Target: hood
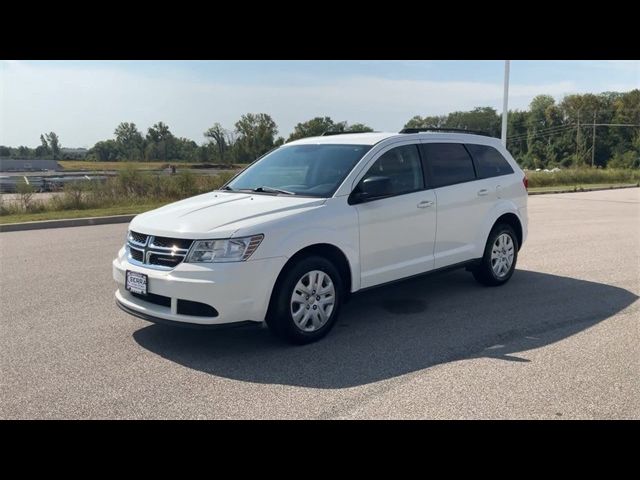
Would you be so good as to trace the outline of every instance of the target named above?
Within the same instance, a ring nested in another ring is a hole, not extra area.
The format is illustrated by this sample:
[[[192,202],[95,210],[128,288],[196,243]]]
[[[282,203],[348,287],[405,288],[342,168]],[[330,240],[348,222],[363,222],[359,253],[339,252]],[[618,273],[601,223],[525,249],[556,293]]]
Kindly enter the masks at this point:
[[[325,203],[327,199],[279,195],[253,194],[234,192],[215,191],[176,202],[136,216],[129,225],[131,229],[145,234],[183,238],[210,238],[212,234],[230,236],[240,227],[244,228],[258,225],[263,222],[297,213],[304,209],[318,207]]]

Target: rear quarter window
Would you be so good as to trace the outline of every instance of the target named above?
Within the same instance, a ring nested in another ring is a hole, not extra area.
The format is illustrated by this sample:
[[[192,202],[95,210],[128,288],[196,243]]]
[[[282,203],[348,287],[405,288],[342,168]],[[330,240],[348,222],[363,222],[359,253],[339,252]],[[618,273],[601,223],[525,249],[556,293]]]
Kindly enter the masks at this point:
[[[479,178],[488,178],[511,174],[513,170],[511,166],[498,150],[491,146],[472,144],[465,144],[468,150],[472,156],[475,162],[478,175]]]

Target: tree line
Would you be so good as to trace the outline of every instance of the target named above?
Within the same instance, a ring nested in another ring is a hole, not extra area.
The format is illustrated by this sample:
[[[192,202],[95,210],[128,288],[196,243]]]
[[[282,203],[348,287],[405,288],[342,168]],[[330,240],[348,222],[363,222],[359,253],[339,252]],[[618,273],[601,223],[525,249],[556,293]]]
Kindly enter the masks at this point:
[[[565,96],[558,104],[550,95],[539,95],[532,100],[528,110],[509,111],[507,133],[507,148],[522,167],[529,168],[540,168],[584,166],[627,168],[640,168],[640,89],[635,89],[626,93],[608,92],[597,94],[577,94]],[[409,127],[433,127],[484,130],[493,136],[500,137],[502,117],[492,107],[479,107],[470,111],[456,112],[441,116],[414,117],[404,126]]]
[[[568,95],[558,103],[549,95],[537,95],[526,110],[508,111],[508,149],[524,168],[548,168],[592,165],[602,167],[640,168],[640,90],[636,89],[625,93],[613,92]],[[297,124],[287,139],[278,135],[278,128],[272,117],[265,113],[246,113],[236,122],[233,129],[226,129],[218,122],[203,132],[204,142],[200,144],[190,139],[175,136],[164,122],[159,122],[148,128],[144,136],[134,123],[124,122],[116,127],[113,139],[98,141],[86,154],[86,160],[101,161],[178,161],[228,164],[249,163],[273,148],[296,139],[319,135],[328,131],[374,131],[370,126],[360,123],[336,122],[329,117],[317,117]],[[484,131],[498,138],[501,132],[501,117],[493,107],[478,107],[468,111],[458,111],[443,115],[412,117],[404,127],[453,128]],[[40,137],[41,145],[33,150],[27,147],[12,148],[0,146],[0,157],[43,158],[64,159],[58,135],[52,132]]]

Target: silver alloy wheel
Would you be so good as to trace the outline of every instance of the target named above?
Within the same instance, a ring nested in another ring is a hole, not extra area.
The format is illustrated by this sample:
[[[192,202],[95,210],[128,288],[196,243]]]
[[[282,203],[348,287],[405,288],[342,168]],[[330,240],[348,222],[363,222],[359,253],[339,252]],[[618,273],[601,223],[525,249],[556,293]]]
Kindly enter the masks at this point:
[[[511,268],[514,258],[514,243],[510,235],[505,232],[497,237],[492,247],[491,260],[491,266],[497,278],[502,278],[507,275]]]
[[[291,314],[296,326],[303,331],[308,332],[312,332],[318,330],[326,324],[332,314],[335,303],[335,288],[332,280],[330,276],[324,272],[319,270],[313,270],[303,275],[297,283],[291,296],[290,304]]]

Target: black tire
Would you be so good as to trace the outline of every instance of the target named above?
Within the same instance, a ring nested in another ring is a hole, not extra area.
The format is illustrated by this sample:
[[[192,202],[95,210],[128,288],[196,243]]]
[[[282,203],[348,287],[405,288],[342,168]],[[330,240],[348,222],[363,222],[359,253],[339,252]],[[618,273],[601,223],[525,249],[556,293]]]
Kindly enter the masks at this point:
[[[318,256],[309,256],[298,261],[284,271],[273,293],[269,311],[267,315],[266,322],[271,331],[277,336],[290,343],[299,345],[314,342],[324,337],[331,329],[335,323],[338,316],[344,295],[344,284],[337,268],[326,258]],[[307,273],[318,269],[329,276],[334,285],[335,295],[333,308],[325,324],[316,330],[311,332],[305,331],[298,327],[294,321],[291,309],[291,296],[300,279]]]
[[[514,273],[517,261],[519,245],[517,236],[513,228],[507,224],[498,224],[493,228],[488,237],[483,256],[480,263],[476,268],[472,269],[472,273],[475,279],[480,283],[487,286],[499,286],[505,284],[511,277]],[[492,252],[492,248],[498,237],[504,234],[509,235],[514,247],[514,254],[513,261],[510,268],[505,275],[499,276],[493,271],[491,258]]]

